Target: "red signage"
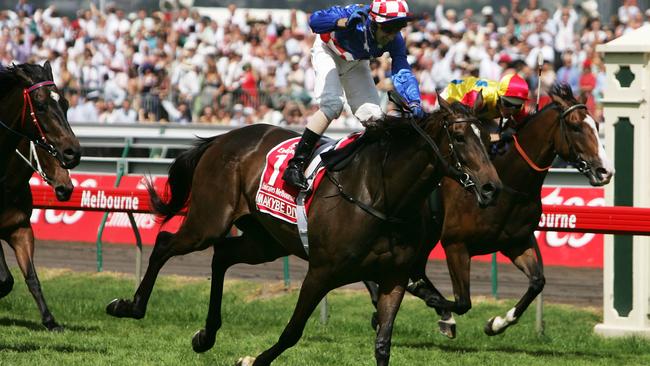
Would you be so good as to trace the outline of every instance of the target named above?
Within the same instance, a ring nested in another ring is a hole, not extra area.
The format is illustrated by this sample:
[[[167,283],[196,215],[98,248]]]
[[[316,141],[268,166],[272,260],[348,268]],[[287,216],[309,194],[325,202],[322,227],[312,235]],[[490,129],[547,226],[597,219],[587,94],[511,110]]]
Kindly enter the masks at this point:
[[[122,178],[119,187],[134,192],[128,195],[114,195],[109,187],[114,187],[116,176],[110,175],[72,174],[76,191],[72,199],[79,199],[73,204],[96,210],[110,208],[144,210],[148,202],[144,203],[142,197],[146,197],[143,176],[126,176]],[[603,235],[570,232],[539,231],[535,233],[539,243],[545,265],[554,265],[603,268]],[[94,243],[97,239],[98,229],[105,212],[97,211],[72,211],[60,209],[34,209],[31,220],[37,238],[43,240],[86,242]],[[585,206],[604,206],[604,192],[603,188],[581,187],[544,187],[542,193],[544,205]],[[109,212],[102,238],[104,242],[132,244],[136,241],[127,214],[122,212]],[[565,212],[550,212],[546,211],[540,220],[540,227],[561,227],[571,231],[573,226],[580,224],[580,216]],[[160,228],[153,215],[144,213],[135,213],[134,217],[145,245],[152,245]],[[181,221],[180,216],[165,225],[164,229],[172,232],[176,231]],[[167,177],[157,177],[154,182],[157,188],[163,190]],[[33,186],[43,186],[46,184],[36,175],[29,183]],[[438,246],[431,257],[444,258],[442,249]],[[475,258],[479,260],[491,260],[489,255]],[[508,258],[498,255],[500,262],[509,262]],[[83,187],[102,188],[84,191]]]

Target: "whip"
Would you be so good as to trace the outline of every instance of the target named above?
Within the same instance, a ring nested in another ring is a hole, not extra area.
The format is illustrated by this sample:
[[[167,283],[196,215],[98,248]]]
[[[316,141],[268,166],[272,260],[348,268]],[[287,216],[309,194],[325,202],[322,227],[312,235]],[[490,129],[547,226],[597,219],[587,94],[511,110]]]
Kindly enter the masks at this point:
[[[535,107],[535,111],[538,111],[539,107],[541,90],[541,77],[543,62],[543,56],[540,48],[538,52],[537,57],[537,74],[538,78],[536,102]]]

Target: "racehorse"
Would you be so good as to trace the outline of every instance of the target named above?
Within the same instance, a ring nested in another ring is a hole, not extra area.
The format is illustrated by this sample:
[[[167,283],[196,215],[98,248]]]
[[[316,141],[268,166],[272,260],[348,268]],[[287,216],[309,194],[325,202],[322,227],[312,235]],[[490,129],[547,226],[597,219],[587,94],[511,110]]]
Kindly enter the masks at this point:
[[[48,330],[59,331],[64,329],[56,322],[45,301],[33,261],[34,245],[34,236],[30,221],[32,210],[32,194],[29,181],[34,171],[38,172],[43,178],[55,191],[58,200],[65,201],[69,199],[74,187],[71,180],[67,169],[62,168],[59,162],[54,156],[39,148],[34,149],[34,145],[24,139],[19,142],[18,152],[22,155],[14,154],[10,160],[8,170],[13,173],[8,175],[4,185],[3,193],[5,205],[0,210],[0,238],[8,243],[15,252],[16,258],[29,290],[34,298],[41,314],[42,323]],[[14,280],[5,261],[4,253],[0,244],[0,299],[9,294],[13,288]]]
[[[428,306],[435,308],[442,318],[439,322],[441,332],[451,338],[456,336],[455,321],[450,313],[463,314],[471,308],[469,275],[471,256],[499,252],[509,258],[529,279],[528,289],[521,299],[504,317],[499,316],[491,317],[483,330],[489,336],[500,334],[517,321],[545,285],[542,260],[538,245],[533,233],[537,226],[542,212],[541,189],[549,168],[557,155],[574,164],[593,186],[601,186],[609,183],[614,173],[599,137],[598,125],[588,113],[585,105],[578,103],[567,84],[557,84],[549,91],[553,102],[531,116],[517,129],[512,146],[506,153],[495,158],[493,162],[505,187],[495,205],[482,210],[476,209],[472,203],[473,197],[469,196],[452,181],[443,178],[440,193],[442,204],[442,220],[429,220],[427,239],[412,271],[408,291],[424,300]],[[428,255],[440,239],[443,246],[452,282],[455,301],[448,301],[442,296],[426,276],[425,271]],[[377,284],[366,283],[375,304],[377,300]]]
[[[56,157],[64,168],[70,169],[76,166],[80,162],[81,150],[80,145],[69,125],[66,116],[68,102],[60,93],[53,80],[52,70],[49,62],[45,62],[44,66],[29,64],[12,65],[0,71],[0,102],[3,106],[0,110],[0,184],[6,179],[8,163],[16,148],[20,139],[24,138],[32,141]]]
[[[195,352],[205,352],[215,344],[217,330],[221,327],[221,305],[225,272],[232,265],[238,263],[259,264],[292,254],[309,261],[309,267],[292,317],[276,344],[256,358],[255,365],[268,365],[284,351],[297,343],[301,336],[307,320],[321,299],[334,288],[363,279],[372,279],[380,283],[379,314],[380,324],[375,345],[376,364],[388,364],[393,321],[402,299],[412,261],[422,240],[419,236],[422,221],[414,214],[444,174],[459,177],[453,170],[461,170],[473,183],[467,184],[485,205],[492,202],[501,184],[480,140],[471,110],[459,104],[449,105],[443,102],[440,110],[420,121],[399,117],[388,117],[369,134],[369,139],[345,169],[328,173],[316,191],[309,213],[309,254],[305,252],[295,226],[258,211],[255,198],[267,151],[297,133],[266,125],[252,125],[203,141],[177,158],[169,169],[168,188],[171,195],[164,200],[150,187],[152,206],[166,221],[188,206],[186,219],[175,234],[162,231],[157,237],[145,276],[132,300],[115,299],[107,307],[107,313],[117,317],[143,318],[158,272],[169,258],[214,246],[210,303],[205,326],[193,336],[192,345]],[[225,237],[233,223],[244,233],[240,237]]]

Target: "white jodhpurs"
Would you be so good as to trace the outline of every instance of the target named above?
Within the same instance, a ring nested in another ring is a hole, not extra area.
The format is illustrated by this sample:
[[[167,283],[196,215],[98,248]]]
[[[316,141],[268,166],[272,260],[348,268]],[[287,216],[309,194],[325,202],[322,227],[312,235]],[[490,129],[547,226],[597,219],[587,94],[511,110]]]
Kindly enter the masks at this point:
[[[380,98],[373,80],[368,60],[361,60],[347,61],[336,54],[317,36],[312,51],[312,64],[315,71],[315,93],[320,109],[327,118],[328,123],[340,116],[346,99],[353,113],[362,123],[379,120],[383,117],[383,112],[380,106]]]

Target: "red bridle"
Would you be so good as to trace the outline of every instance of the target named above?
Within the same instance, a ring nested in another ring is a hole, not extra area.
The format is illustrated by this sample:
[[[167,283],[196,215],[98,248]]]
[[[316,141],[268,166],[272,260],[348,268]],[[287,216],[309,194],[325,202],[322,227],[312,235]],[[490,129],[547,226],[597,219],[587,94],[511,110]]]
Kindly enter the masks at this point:
[[[48,80],[37,83],[23,90],[23,97],[24,101],[21,116],[21,123],[24,128],[25,121],[25,115],[27,107],[29,104],[30,113],[32,120],[38,131],[43,142],[47,143],[46,137],[40,124],[35,113],[33,105],[31,96],[31,92],[42,87],[46,86],[55,85],[53,81]]]

